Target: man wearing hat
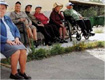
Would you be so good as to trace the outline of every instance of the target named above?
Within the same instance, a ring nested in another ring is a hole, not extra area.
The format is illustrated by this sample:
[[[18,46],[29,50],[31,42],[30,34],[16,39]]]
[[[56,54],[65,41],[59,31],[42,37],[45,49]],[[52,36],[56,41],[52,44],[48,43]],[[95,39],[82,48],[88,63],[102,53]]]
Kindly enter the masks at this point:
[[[68,8],[64,11],[64,15],[68,17],[72,16],[76,21],[77,23],[80,27],[82,31],[84,36],[88,34],[92,36],[96,35],[93,33],[91,33],[92,29],[92,28],[90,20],[86,19],[83,18],[81,14],[80,14],[76,11],[73,9],[73,5],[75,5],[70,2],[66,4],[66,8]]]
[[[25,12],[21,11],[21,4],[18,0],[15,4],[15,10],[12,12],[11,12],[10,16],[12,20],[15,24],[18,24],[20,22],[24,23],[27,33],[29,36],[30,39],[31,37],[34,41],[34,45],[37,47],[38,46],[37,41],[37,34],[36,27],[33,25],[32,24],[31,20],[29,19]],[[22,26],[20,28],[20,24],[18,27],[20,31]]]

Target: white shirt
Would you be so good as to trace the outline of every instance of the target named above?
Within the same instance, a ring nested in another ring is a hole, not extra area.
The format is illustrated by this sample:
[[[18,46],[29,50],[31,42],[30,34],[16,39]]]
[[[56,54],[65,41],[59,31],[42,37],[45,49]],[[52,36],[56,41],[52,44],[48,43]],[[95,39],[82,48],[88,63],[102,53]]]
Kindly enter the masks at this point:
[[[6,27],[7,32],[7,36],[8,40],[15,40],[15,39],[11,32],[10,28],[4,20],[4,16],[2,19],[3,22]]]

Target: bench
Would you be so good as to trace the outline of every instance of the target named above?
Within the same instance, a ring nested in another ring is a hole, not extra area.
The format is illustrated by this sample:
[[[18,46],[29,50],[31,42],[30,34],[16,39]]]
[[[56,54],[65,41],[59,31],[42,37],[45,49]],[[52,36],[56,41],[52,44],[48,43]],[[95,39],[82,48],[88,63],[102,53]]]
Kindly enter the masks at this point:
[[[45,37],[39,32],[36,34],[39,36],[37,36],[39,40],[41,38],[42,39]],[[43,13],[49,18],[51,11],[44,11]],[[0,62],[2,59],[6,59],[6,58],[3,54],[2,55],[0,51]],[[27,56],[31,50],[29,49],[31,48],[27,48]],[[6,15],[9,16],[10,16],[10,12],[7,12]],[[0,63],[0,65],[4,65],[5,67],[5,64]],[[34,14],[34,12],[31,13]],[[21,34],[21,36],[22,36],[22,35]]]
[[[6,59],[6,58],[0,51],[0,62],[2,59]],[[0,65],[4,66],[8,68],[11,68],[11,66],[3,63],[0,63]],[[29,48],[27,48],[27,56],[31,51],[31,49]],[[19,68],[19,62],[17,68],[18,70]]]

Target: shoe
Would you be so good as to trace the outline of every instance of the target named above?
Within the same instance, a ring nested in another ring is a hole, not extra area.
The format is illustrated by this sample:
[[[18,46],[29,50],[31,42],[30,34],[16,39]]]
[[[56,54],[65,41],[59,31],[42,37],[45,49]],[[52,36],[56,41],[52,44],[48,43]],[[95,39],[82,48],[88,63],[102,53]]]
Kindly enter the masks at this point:
[[[64,43],[68,43],[68,41],[64,40],[63,41]]]
[[[20,69],[17,70],[19,75],[23,77],[25,79],[31,80],[30,79],[32,78],[29,76],[25,74],[27,73],[22,74],[20,71]]]
[[[36,48],[40,45],[39,44],[37,41],[34,41],[34,46],[35,44]]]
[[[60,42],[61,39],[56,37],[55,39],[55,43],[58,42]]]
[[[52,42],[52,43],[56,43],[57,42],[57,38],[54,38]]]
[[[63,39],[61,39],[60,38],[59,43],[64,43]]]
[[[96,34],[94,33],[89,33],[90,36],[94,36]]]
[[[47,43],[44,44],[50,46],[53,44],[51,42],[47,42]]]
[[[24,80],[24,77],[20,76],[18,73],[14,75],[11,73],[10,76],[11,79],[19,79]]]

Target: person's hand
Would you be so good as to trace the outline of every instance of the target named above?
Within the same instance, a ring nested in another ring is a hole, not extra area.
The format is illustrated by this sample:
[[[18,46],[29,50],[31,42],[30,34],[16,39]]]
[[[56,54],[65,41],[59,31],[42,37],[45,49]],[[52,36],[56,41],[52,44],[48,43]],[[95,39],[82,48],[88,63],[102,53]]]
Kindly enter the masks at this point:
[[[22,22],[26,20],[25,18],[20,18],[20,22],[21,20]]]
[[[64,25],[62,24],[59,25],[62,27],[64,27]]]
[[[84,19],[84,17],[80,16],[80,19]]]
[[[45,26],[41,23],[42,24],[38,24],[38,26],[44,27]]]
[[[16,43],[10,40],[7,40],[7,44],[12,45],[16,45]]]
[[[29,23],[29,26],[33,25],[31,24],[33,23]]]
[[[22,44],[19,40],[19,38],[16,38],[14,42],[16,42],[14,43],[18,45]]]
[[[61,14],[60,10],[58,13],[59,14]]]

